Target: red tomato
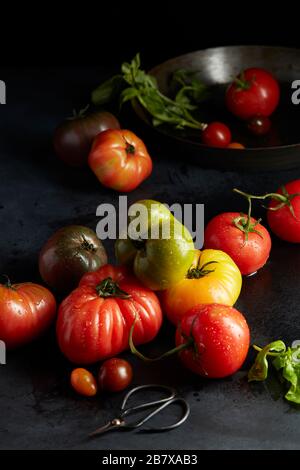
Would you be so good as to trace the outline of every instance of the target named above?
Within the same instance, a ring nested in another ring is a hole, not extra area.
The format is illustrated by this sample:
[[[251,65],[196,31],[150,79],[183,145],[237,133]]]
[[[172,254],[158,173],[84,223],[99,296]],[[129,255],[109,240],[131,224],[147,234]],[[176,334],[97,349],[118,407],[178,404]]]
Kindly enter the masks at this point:
[[[210,248],[224,251],[231,257],[238,267],[243,275],[248,275],[255,272],[265,264],[269,256],[271,248],[271,239],[268,230],[260,224],[253,218],[251,218],[251,225],[248,234],[248,240],[246,240],[246,235],[242,228],[246,225],[247,217],[235,212],[229,212],[220,214],[213,218],[207,225],[204,232],[205,248]]]
[[[72,371],[71,376],[71,384],[75,391],[79,394],[86,396],[92,396],[96,395],[97,391],[97,384],[96,380],[92,374],[87,370],[83,368],[77,368]]]
[[[135,344],[141,344],[152,340],[159,331],[162,321],[162,314],[160,304],[156,295],[147,288],[141,285],[134,277],[127,274],[126,268],[106,265],[94,272],[88,273],[83,276],[78,287],[63,301],[59,308],[57,327],[57,339],[61,350],[68,359],[75,363],[87,364],[96,362],[118,354],[129,347],[128,341],[130,329],[137,315],[133,336]]]
[[[203,143],[211,147],[228,147],[231,141],[231,133],[229,128],[224,124],[220,122],[211,122],[202,132],[202,139]]]
[[[98,379],[99,385],[101,389],[113,392],[117,392],[122,390],[128,387],[132,380],[133,374],[131,365],[125,360],[117,358],[112,358],[105,361],[100,367]]]
[[[226,94],[226,105],[230,112],[242,119],[247,120],[255,116],[270,116],[275,110],[278,105],[280,96],[280,90],[279,85],[275,78],[266,70],[259,68],[249,68],[242,72],[228,88]]]
[[[5,285],[0,284],[0,340],[4,341],[8,350],[17,347],[29,342],[37,337],[41,334],[49,327],[55,316],[56,312],[56,302],[54,297],[50,291],[44,287],[37,284],[29,283],[13,284],[12,286],[9,282]]]
[[[125,192],[134,190],[144,180],[152,173],[152,161],[143,142],[135,134],[128,130],[107,130],[98,135],[94,141],[88,160],[89,166],[103,185],[116,190]]]
[[[190,340],[191,342],[190,347],[181,351],[179,355],[184,365],[195,373],[210,378],[220,378],[228,376],[236,372],[242,365],[247,355],[250,342],[250,337],[249,328],[243,315],[237,310],[232,307],[216,304],[207,305],[203,304],[194,307],[187,312],[183,317],[181,323],[176,332],[176,346],[185,344]]]
[[[273,233],[283,240],[295,243],[300,243],[300,179],[288,183],[282,188],[278,189],[277,193],[285,196],[283,204],[279,201],[272,199],[269,205],[269,209],[267,215],[269,226]],[[275,208],[279,209],[274,210]]]

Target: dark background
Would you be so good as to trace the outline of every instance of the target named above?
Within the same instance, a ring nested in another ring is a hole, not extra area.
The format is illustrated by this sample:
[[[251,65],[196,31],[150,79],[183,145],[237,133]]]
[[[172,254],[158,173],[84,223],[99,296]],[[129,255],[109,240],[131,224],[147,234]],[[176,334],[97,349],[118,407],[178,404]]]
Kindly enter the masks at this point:
[[[91,89],[117,69],[122,61],[131,58],[138,50],[141,54],[146,68],[173,56],[206,47],[230,44],[265,44],[297,46],[299,25],[296,10],[276,11],[276,6],[264,14],[261,5],[245,3],[222,8],[217,4],[207,8],[196,2],[185,2],[180,7],[174,2],[131,2],[104,7],[91,2],[87,5],[71,4],[65,12],[58,3],[40,4],[30,11],[28,2],[24,5],[14,5],[13,16],[2,10],[0,35],[1,47],[0,77],[8,82],[8,104],[0,108],[0,197],[1,235],[0,242],[1,272],[9,274],[14,281],[32,280],[40,281],[37,269],[37,257],[41,245],[57,228],[72,223],[83,223],[95,229],[97,219],[94,211],[100,202],[117,202],[117,194],[102,188],[88,170],[78,171],[67,168],[54,156],[51,139],[54,127],[75,107],[84,105]],[[53,330],[38,342],[19,351],[9,353],[6,366],[0,367],[0,449],[50,449],[167,448],[180,449],[198,448],[209,449],[299,449],[299,409],[282,400],[283,391],[274,384],[248,386],[244,374],[254,356],[251,352],[243,370],[225,380],[205,381],[187,372],[174,357],[161,364],[147,366],[131,358],[135,373],[134,384],[160,382],[175,386],[188,399],[192,411],[190,419],[182,428],[165,435],[109,434],[96,441],[88,441],[85,436],[98,425],[117,414],[121,396],[104,395],[91,400],[81,399],[70,390],[68,378],[71,367],[62,357],[55,345]],[[154,152],[154,174],[130,196],[129,202],[148,197],[168,202],[205,202],[206,220],[223,210],[241,210],[242,203],[231,192],[233,185],[256,193],[270,191],[283,182],[300,177],[300,170],[277,173],[246,174],[202,169],[185,161],[181,153],[177,159]],[[270,263],[253,278],[246,279],[237,307],[246,314],[254,340],[261,344],[280,337],[289,342],[300,337],[298,306],[300,299],[299,271],[300,261],[298,247],[275,240]],[[145,352],[154,355],[172,346],[173,330],[166,325],[157,342],[145,348]],[[136,123],[124,116],[123,124],[137,131]],[[109,254],[113,260],[113,243],[106,243]],[[168,410],[163,419],[172,419],[172,411]],[[152,143],[147,139],[147,144],[152,152]],[[265,215],[259,208],[256,215]]]
[[[165,0],[163,1],[126,1],[75,3],[63,7],[61,2],[54,1],[41,4],[30,2],[19,4],[8,3],[1,5],[1,27],[0,31],[1,57],[1,65],[27,66],[32,65],[95,65],[108,64],[118,66],[121,61],[130,59],[139,50],[146,62],[152,65],[171,57],[202,48],[238,44],[283,45],[292,47],[300,45],[299,32],[299,7],[268,2],[203,2],[187,0],[182,2]]]

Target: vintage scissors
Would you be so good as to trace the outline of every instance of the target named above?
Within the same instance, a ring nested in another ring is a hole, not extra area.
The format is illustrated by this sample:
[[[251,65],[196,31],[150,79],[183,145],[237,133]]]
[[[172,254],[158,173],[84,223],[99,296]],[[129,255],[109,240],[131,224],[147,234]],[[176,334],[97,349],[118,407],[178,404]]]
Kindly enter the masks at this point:
[[[140,427],[165,408],[174,403],[178,403],[182,409],[182,415],[174,424],[158,427],[148,427],[143,429],[146,431],[157,432],[170,430],[176,428],[185,422],[190,413],[190,409],[189,405],[185,399],[179,396],[174,388],[167,386],[152,384],[135,387],[126,394],[121,405],[120,413],[118,417],[110,421],[90,434],[89,437],[93,437],[114,429],[136,429]],[[141,391],[146,391],[148,390],[154,390],[163,392],[169,394],[165,397],[157,400],[144,403],[134,406],[126,408],[129,398]],[[142,409],[156,408],[145,416],[140,419],[135,421],[127,422],[126,417],[140,411]]]

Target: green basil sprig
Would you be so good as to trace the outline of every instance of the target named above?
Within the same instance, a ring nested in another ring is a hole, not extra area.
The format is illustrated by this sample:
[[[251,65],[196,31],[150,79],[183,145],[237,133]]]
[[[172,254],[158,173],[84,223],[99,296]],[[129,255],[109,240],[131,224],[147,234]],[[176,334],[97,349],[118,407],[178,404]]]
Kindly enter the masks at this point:
[[[151,116],[153,125],[157,126],[165,123],[173,126],[178,129],[182,129],[186,127],[203,130],[207,127],[207,124],[197,121],[190,112],[198,106],[192,103],[197,103],[204,99],[207,95],[207,89],[194,75],[181,69],[175,72],[172,79],[177,86],[177,91],[174,100],[165,95],[159,90],[156,79],[141,69],[140,57],[138,53],[130,63],[124,62],[121,67],[121,73],[111,78],[96,88],[92,93],[92,101],[94,105],[101,106],[107,104],[117,97],[119,97],[121,106],[128,101],[136,99]]]
[[[249,371],[248,376],[248,381],[262,381],[267,378],[269,369],[268,358],[273,358],[272,363],[276,370],[281,371],[282,376],[290,387],[284,397],[289,401],[300,405],[300,344],[294,347],[287,347],[283,341],[279,340],[273,342],[262,348],[255,346],[253,347],[259,352],[253,365]]]

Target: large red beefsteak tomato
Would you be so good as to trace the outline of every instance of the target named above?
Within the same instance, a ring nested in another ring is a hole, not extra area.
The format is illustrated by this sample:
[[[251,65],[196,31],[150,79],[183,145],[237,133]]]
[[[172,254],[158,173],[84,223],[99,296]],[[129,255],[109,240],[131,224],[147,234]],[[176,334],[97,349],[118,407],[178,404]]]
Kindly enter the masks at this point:
[[[93,363],[116,355],[129,347],[129,334],[130,328],[136,318],[133,337],[135,344],[142,344],[152,340],[159,331],[162,321],[162,312],[158,298],[151,290],[141,285],[137,279],[129,275],[125,267],[115,267],[111,265],[106,265],[94,272],[88,273],[83,276],[78,287],[63,301],[59,308],[57,324],[57,337],[60,348],[64,355],[71,361],[75,363],[86,364]]]

